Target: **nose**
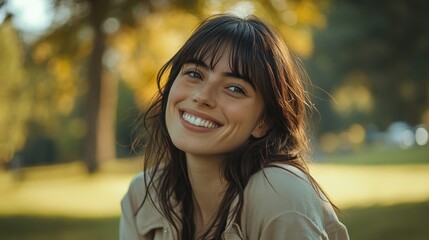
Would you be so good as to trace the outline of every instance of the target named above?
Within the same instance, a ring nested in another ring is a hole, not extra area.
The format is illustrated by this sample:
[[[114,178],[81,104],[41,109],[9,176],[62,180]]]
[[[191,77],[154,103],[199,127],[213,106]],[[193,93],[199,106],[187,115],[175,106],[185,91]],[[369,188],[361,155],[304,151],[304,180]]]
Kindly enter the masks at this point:
[[[197,104],[198,106],[205,107],[214,108],[216,105],[216,88],[212,84],[206,83],[200,86],[200,87],[196,89],[193,95],[193,102]]]

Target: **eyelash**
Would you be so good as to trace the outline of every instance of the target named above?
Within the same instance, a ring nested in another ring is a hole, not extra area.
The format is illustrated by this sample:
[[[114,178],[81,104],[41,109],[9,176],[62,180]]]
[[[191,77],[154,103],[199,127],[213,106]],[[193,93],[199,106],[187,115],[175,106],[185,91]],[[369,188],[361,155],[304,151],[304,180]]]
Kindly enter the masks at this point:
[[[229,89],[232,93],[237,94],[246,95],[246,91],[241,87],[234,85],[230,85],[232,86],[228,86],[227,89]],[[235,88],[235,90],[230,90],[231,88]]]
[[[247,94],[244,88],[240,86],[235,85],[231,85],[226,88],[227,89],[234,94],[244,95],[248,95]],[[195,79],[202,79],[203,77],[201,73],[200,74],[197,70],[191,69],[193,70],[189,70],[185,71],[185,75],[187,75],[192,78]],[[231,88],[234,88],[234,90],[231,90]]]
[[[189,70],[184,73],[192,78],[202,79],[202,75],[198,72],[194,70]]]

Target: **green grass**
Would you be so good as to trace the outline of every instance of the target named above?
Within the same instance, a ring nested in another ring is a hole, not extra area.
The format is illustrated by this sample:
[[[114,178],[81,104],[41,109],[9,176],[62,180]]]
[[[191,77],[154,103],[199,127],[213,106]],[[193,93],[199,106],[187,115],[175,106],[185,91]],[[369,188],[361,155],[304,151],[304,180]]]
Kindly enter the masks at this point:
[[[345,209],[343,213],[340,217],[342,222],[347,226],[351,240],[378,240],[382,239],[397,240],[421,240],[426,239],[429,234],[429,229],[427,226],[427,222],[429,214],[429,201],[415,204],[404,204],[389,206],[375,206],[364,208],[357,208]],[[0,239],[11,240],[70,240],[94,240],[92,239],[114,240],[118,239],[119,223],[119,217],[107,218],[90,219],[80,218],[50,217],[18,216],[8,217],[6,216],[0,216]]]
[[[95,219],[81,218],[55,217],[23,216],[0,216],[0,239],[7,240],[91,240],[99,239],[108,240],[117,240],[119,237],[119,218],[93,218]]]
[[[351,191],[366,190],[362,193],[373,195],[373,191],[367,191],[368,187],[363,188],[353,180],[366,184],[368,178],[374,175],[374,180],[368,181],[372,183],[378,179],[393,179],[379,189],[380,193],[390,190],[404,190],[403,186],[393,181],[397,178],[400,183],[408,181],[405,185],[407,189],[413,187],[424,187],[426,174],[411,168],[405,164],[429,163],[429,146],[408,149],[366,148],[362,151],[325,155],[322,162],[346,164],[339,167],[348,168],[341,184],[337,183],[335,179],[326,179],[326,185],[333,183],[335,187],[345,185],[344,192]],[[36,194],[38,191],[58,193],[60,187],[72,192],[77,191],[81,198],[86,196],[98,203],[101,201],[96,198],[114,201],[112,206],[117,207],[119,200],[112,200],[111,196],[105,194],[114,191],[119,191],[114,196],[123,194],[132,175],[116,175],[108,169],[108,173],[104,173],[92,178],[78,177],[84,171],[75,165],[67,166],[32,169],[25,172],[26,180],[17,184],[11,180],[9,175],[4,173],[0,181],[0,195],[3,200],[12,193],[17,194],[16,201],[8,201],[12,203],[17,202],[17,206],[22,203],[20,196],[31,196],[32,202],[45,200]],[[87,240],[98,239],[109,240],[118,239],[119,231],[119,217],[102,217],[98,218],[70,217],[53,217],[33,215],[28,212],[23,211],[0,215],[0,240],[11,240]],[[352,240],[367,240],[384,239],[395,240],[404,239],[411,240],[426,239],[429,234],[428,220],[429,212],[429,201],[424,202],[401,204],[386,206],[379,206],[352,208],[344,209],[344,215],[340,217],[348,229]],[[321,167],[320,179],[329,175],[345,174],[332,167],[326,168]],[[55,198],[54,201],[60,201],[62,206],[66,205],[68,197],[73,204],[73,199],[64,192],[64,199]],[[396,165],[388,171],[386,176],[382,170],[387,170],[389,165]],[[128,169],[137,170],[139,166],[133,166]],[[112,165],[112,169],[116,171],[117,167]],[[383,165],[382,169],[374,165]],[[373,173],[372,168],[380,172]],[[101,186],[110,186],[107,190]],[[396,175],[397,167],[401,170]],[[418,202],[429,198],[423,197]],[[404,196],[409,196],[406,190]],[[31,207],[30,203],[24,202],[27,205]],[[411,176],[419,177],[417,180]],[[420,169],[420,165],[414,165]],[[51,177],[50,172],[55,173]],[[364,174],[370,172],[369,176]]]
[[[375,206],[367,208],[358,208],[346,209],[344,212],[344,216],[341,216],[342,221],[347,227],[352,240],[378,240],[382,239],[397,240],[401,239],[414,240],[421,240],[428,239],[429,233],[428,223],[429,209],[429,201],[415,204],[404,204],[380,207],[381,206]]]
[[[384,147],[366,147],[363,149],[358,150],[339,153],[327,154],[320,156],[320,162],[323,163],[354,164],[371,165],[394,164],[414,164],[429,163],[429,146],[425,146],[423,147],[414,147],[409,149],[405,149]]]

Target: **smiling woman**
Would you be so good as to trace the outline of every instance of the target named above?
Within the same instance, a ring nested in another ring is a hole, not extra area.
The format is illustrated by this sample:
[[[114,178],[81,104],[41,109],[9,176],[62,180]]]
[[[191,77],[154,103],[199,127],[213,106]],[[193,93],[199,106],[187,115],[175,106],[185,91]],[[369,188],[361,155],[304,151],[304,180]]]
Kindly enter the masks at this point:
[[[194,161],[198,162],[198,155],[209,155],[220,163],[227,153],[234,151],[251,136],[260,137],[261,133],[257,127],[263,116],[263,102],[262,98],[249,83],[234,75],[229,65],[230,51],[225,49],[220,52],[215,66],[209,68],[207,63],[195,64],[185,64],[172,85],[167,103],[166,114],[166,125],[172,141],[175,146],[186,153],[187,162],[188,166]],[[210,128],[203,126],[202,122],[209,124]]]
[[[309,104],[299,66],[285,44],[274,30],[263,21],[253,16],[243,18],[227,15],[216,15],[207,19],[199,26],[180,50],[163,66],[158,75],[159,92],[141,120],[143,134],[135,141],[136,146],[144,145],[144,172],[136,176],[122,202],[121,239],[291,239],[348,239],[347,229],[338,220],[332,204],[310,174],[306,163],[307,141],[305,129],[305,118],[306,108]],[[163,76],[167,76],[167,82],[162,86]]]

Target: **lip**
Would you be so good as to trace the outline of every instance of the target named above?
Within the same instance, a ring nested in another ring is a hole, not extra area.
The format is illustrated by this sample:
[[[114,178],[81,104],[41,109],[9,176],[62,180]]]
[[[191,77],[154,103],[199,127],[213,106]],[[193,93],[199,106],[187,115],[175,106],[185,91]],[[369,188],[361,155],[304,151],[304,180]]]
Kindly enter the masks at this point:
[[[200,130],[209,131],[217,129],[223,126],[220,122],[211,116],[207,114],[195,110],[189,109],[179,109],[180,118],[183,124],[188,128],[190,128],[194,130]],[[193,125],[184,120],[182,116],[183,116],[184,113],[187,113],[199,118],[215,123],[218,126],[215,128],[207,128]]]

